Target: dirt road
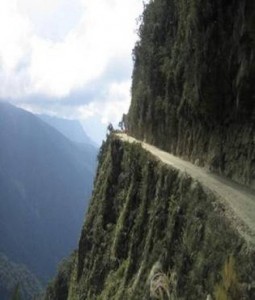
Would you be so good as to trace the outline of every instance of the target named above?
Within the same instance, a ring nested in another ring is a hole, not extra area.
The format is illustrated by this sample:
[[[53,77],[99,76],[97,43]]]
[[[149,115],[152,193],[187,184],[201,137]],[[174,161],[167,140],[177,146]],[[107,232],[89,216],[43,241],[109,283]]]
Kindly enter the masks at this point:
[[[121,140],[133,143],[134,142],[141,143],[142,147],[158,158],[163,162],[173,167],[174,168],[186,173],[194,179],[201,183],[203,187],[213,192],[225,207],[227,212],[226,214],[231,220],[243,237],[253,245],[255,245],[255,191],[249,189],[241,185],[230,180],[214,174],[187,161],[185,161],[175,156],[161,150],[151,145],[133,138],[125,134],[120,133],[116,134]]]

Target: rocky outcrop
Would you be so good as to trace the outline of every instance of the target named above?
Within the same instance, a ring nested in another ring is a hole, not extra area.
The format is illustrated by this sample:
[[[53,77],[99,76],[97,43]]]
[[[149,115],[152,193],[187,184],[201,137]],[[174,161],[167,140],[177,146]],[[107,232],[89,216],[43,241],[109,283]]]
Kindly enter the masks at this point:
[[[92,199],[81,236],[78,249],[66,267],[62,269],[55,281],[48,290],[46,299],[76,299],[131,299],[155,299],[161,294],[164,299],[228,299],[235,300],[255,298],[255,273],[254,269],[255,257],[254,247],[243,239],[226,215],[225,208],[218,200],[216,196],[186,174],[163,164],[137,144],[128,144],[111,136],[102,147],[99,157],[99,165]]]
[[[129,133],[141,140],[145,140],[179,156],[197,163],[255,189],[255,54],[254,50],[255,40],[255,6],[253,0],[229,1],[166,0],[155,0],[146,5],[141,26],[139,31],[140,37],[134,50],[134,64],[132,95],[132,101],[128,117]]]

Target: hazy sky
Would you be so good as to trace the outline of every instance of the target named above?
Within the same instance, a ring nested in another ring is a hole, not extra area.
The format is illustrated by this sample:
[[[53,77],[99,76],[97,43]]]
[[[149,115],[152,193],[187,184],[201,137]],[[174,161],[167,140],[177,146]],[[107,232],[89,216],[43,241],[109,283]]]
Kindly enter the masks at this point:
[[[132,68],[131,52],[137,38],[135,31],[137,27],[136,19],[142,13],[143,5],[143,0],[0,0],[0,98],[37,113],[46,113],[63,117],[80,119],[87,128],[88,133],[98,140],[105,131],[105,126],[109,121],[116,122],[121,118],[122,113],[127,111],[130,101],[130,92]]]

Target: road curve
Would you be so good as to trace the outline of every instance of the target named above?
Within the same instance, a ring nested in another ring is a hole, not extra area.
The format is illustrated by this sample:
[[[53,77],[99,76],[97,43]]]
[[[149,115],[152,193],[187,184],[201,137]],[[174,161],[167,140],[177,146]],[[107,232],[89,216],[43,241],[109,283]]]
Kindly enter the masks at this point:
[[[154,146],[138,140],[123,133],[117,133],[116,136],[124,141],[132,143],[136,142],[141,144],[141,146],[159,159],[164,163],[168,164],[174,168],[186,173],[194,179],[201,183],[203,187],[208,189],[215,194],[219,200],[223,203],[228,212],[227,216],[229,217],[243,237],[254,246],[255,244],[255,191],[249,189],[228,179],[212,173],[187,161],[185,161],[167,152],[161,150]]]

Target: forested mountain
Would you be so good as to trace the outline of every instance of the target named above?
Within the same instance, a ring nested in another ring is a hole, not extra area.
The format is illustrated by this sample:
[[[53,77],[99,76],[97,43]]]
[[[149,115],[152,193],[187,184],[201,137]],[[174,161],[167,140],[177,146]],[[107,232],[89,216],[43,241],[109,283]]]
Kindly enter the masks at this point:
[[[253,300],[255,296],[253,281],[255,277],[254,227],[252,232],[253,240],[246,239],[237,228],[238,218],[231,219],[232,211],[223,205],[217,193],[214,193],[194,179],[175,167],[164,164],[142,148],[139,144],[125,143],[112,134],[101,148],[99,159],[99,165],[92,199],[81,234],[78,250],[65,263],[48,289],[45,300],[96,300],[114,299],[139,300],[143,299],[186,300],[194,299],[201,300],[238,300],[242,299]]]
[[[47,290],[45,300],[142,300],[226,300],[255,299],[255,192],[255,57],[254,53],[255,37],[255,6],[252,0],[207,1],[191,0],[150,0],[145,4],[139,32],[140,38],[133,51],[134,65],[132,88],[132,100],[127,120],[123,120],[127,129],[126,133],[112,132],[101,148],[98,157],[99,161],[92,198],[82,230],[78,248],[65,263]]]
[[[95,157],[95,153],[97,153],[99,147],[97,146],[95,142],[90,139],[83,129],[79,121],[75,120],[71,120],[53,117],[46,115],[36,115],[41,119],[52,127],[59,131],[61,133],[67,138],[73,142],[78,147],[76,148],[81,150],[86,157]],[[86,165],[87,170],[89,170],[94,173],[95,171],[95,163],[96,159],[90,160],[86,159],[82,162]]]
[[[140,139],[144,139],[166,150],[198,163],[242,183],[255,187],[255,148],[254,144],[255,122],[255,57],[254,53],[255,37],[255,9],[253,0],[231,1],[211,1],[158,0],[149,2],[145,7],[142,23],[139,30],[140,39],[135,46],[133,54],[134,62],[132,89],[132,101],[129,113],[129,132]]]
[[[38,115],[41,119],[59,131],[69,139],[74,142],[87,144],[87,146],[90,145],[96,147],[96,145],[88,136],[83,129],[79,121],[75,120],[61,119],[63,118],[54,117],[47,115]],[[92,150],[94,151],[93,147]]]
[[[10,300],[14,294],[16,289],[19,292],[21,299],[31,300],[39,297],[39,296],[42,291],[42,286],[33,274],[23,265],[19,265],[12,262],[4,255],[0,253],[0,294],[1,300]]]
[[[65,256],[76,246],[84,215],[91,192],[96,162],[96,148],[93,152],[90,145],[88,150],[85,145],[80,146],[69,140],[58,131],[30,113],[6,103],[0,102],[0,232],[1,236],[0,243],[0,252],[8,254],[9,259],[15,262],[24,264],[43,281],[47,281],[53,274],[59,261]]]

